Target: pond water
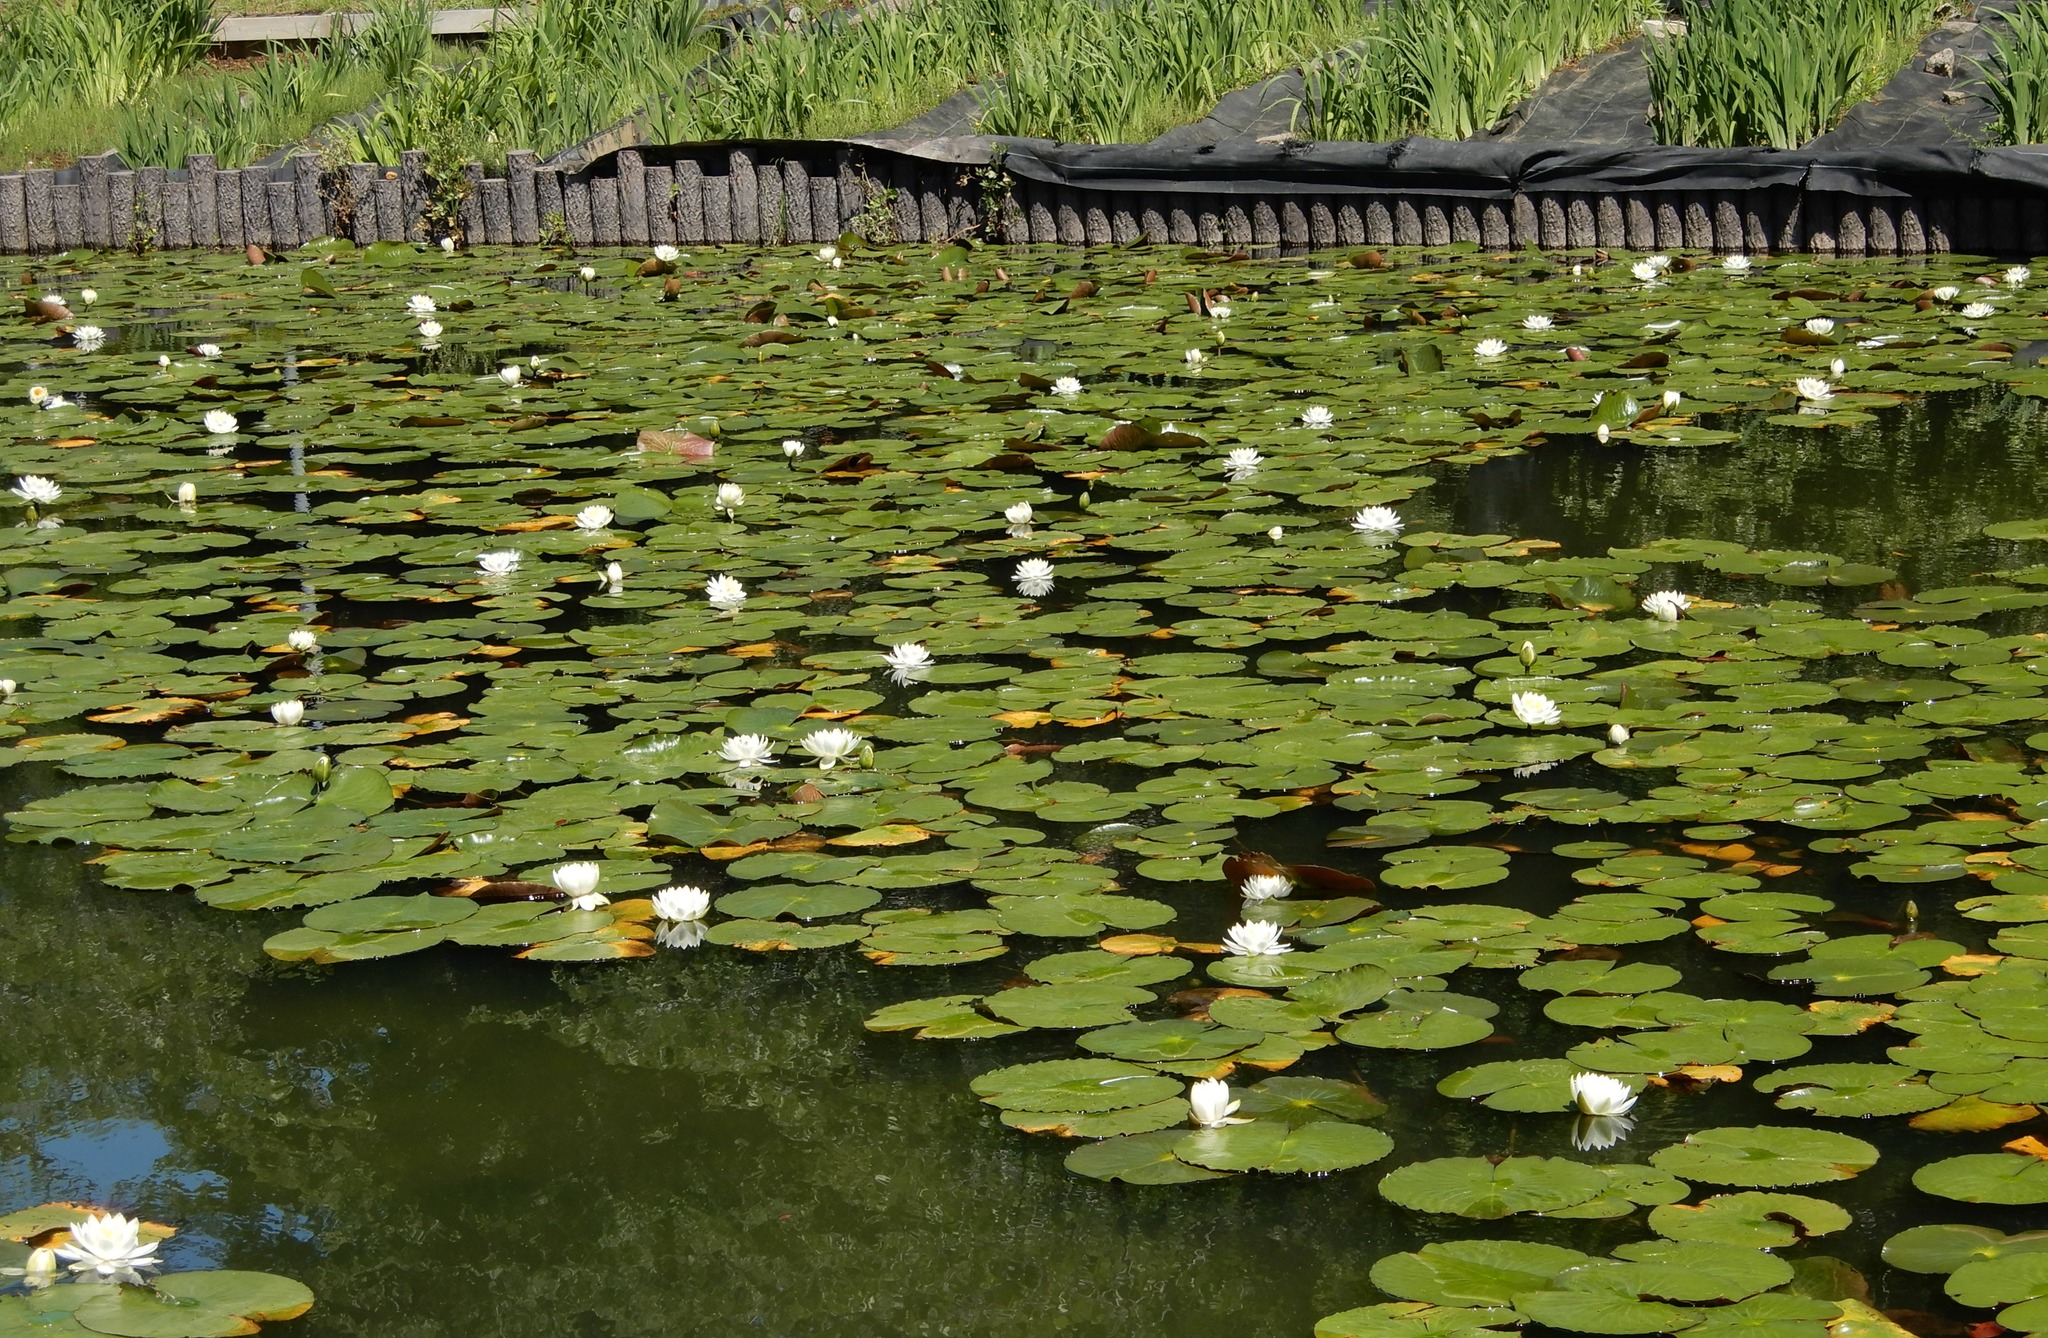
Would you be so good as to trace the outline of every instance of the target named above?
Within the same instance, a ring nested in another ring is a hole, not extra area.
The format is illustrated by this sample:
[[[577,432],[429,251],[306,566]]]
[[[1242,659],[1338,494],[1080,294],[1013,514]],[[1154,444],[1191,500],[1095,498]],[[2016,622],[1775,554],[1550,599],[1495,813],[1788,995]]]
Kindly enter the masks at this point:
[[[305,1281],[320,1299],[287,1333],[1293,1334],[1394,1296],[1448,1308],[1332,1321],[1333,1335],[1544,1321],[1568,1331],[1819,1334],[1845,1296],[1933,1335],[2038,1294],[2024,1267],[1942,1295],[1946,1276],[2039,1220],[2031,1152],[2048,1043],[2022,1016],[2048,996],[2039,771],[2047,439],[2033,377],[2004,358],[2039,322],[2028,289],[1961,259],[1905,273],[1848,265],[1633,275],[1467,253],[1327,269],[1171,254],[960,257],[770,254],[684,272],[672,303],[637,258],[456,257],[384,249],[312,267],[83,259],[35,291],[97,286],[109,343],[89,353],[22,321],[9,333],[8,462],[65,490],[4,537],[5,938],[0,1207],[72,1199],[173,1222],[170,1265],[268,1270]],[[1466,1239],[1531,1242],[1642,1261],[1628,1274],[1417,1279],[1382,1258]],[[1643,1093],[1610,1147],[1574,1123],[1564,1071],[1613,1072]],[[1054,1103],[1028,1065],[1094,1056],[1163,1094]],[[1255,1120],[1189,1145],[1184,1080],[1223,1075]],[[576,858],[600,862],[603,909],[503,900]],[[707,936],[657,917],[646,895],[673,882],[714,892]],[[1296,866],[1291,897],[1246,904],[1227,854]],[[1789,1196],[1702,1231],[1671,1207],[1755,1189]],[[1286,957],[1217,956],[1238,919],[1284,926]],[[875,752],[823,771],[794,745],[836,724]],[[736,733],[769,734],[785,754],[752,774],[717,754]],[[1986,1228],[1925,1242],[1892,1268],[1879,1247],[1926,1222]],[[914,639],[936,666],[891,683],[879,651]],[[1508,701],[1526,689],[1558,703],[1562,725],[1524,727]],[[434,294],[440,339],[423,350],[405,299]],[[1989,315],[1928,291],[1986,275]],[[1101,1118],[1082,1140],[1006,1127],[984,1090],[1022,1127]],[[1247,1141],[1277,1126],[1345,1135],[1302,1148]],[[1694,597],[1672,624],[1634,607],[1666,587]],[[1398,541],[1353,532],[1355,512],[1394,507]],[[1682,1146],[1704,1129],[1749,1136],[1730,1157]],[[1052,591],[1020,593],[1012,568],[1051,560]],[[748,590],[736,614],[705,602],[720,573]],[[1948,1194],[1915,1173],[1975,1156]],[[495,581],[475,561],[508,548],[524,560]],[[86,407],[29,406],[34,381]]]

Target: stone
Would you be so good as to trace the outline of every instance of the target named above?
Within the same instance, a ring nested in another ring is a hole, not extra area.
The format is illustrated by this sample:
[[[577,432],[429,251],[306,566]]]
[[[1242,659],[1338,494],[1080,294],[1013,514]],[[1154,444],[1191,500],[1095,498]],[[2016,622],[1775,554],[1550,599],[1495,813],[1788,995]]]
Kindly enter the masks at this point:
[[[1927,56],[1924,63],[1924,68],[1927,73],[1942,77],[1951,77],[1955,74],[1956,54],[1953,47],[1946,47]]]

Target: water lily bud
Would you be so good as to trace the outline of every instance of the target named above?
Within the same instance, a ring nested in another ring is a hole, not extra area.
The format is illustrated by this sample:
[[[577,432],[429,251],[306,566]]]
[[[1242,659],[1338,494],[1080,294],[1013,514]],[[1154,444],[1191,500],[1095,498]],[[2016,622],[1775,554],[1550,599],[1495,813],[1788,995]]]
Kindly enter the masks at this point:
[[[781,449],[786,459],[792,462],[802,456],[805,450],[805,444],[801,439],[784,439],[781,444]]]
[[[196,506],[197,491],[195,482],[186,481],[178,485],[175,496],[176,503],[180,508],[190,510]]]
[[[593,281],[597,276],[597,272],[593,266],[585,265],[578,270],[580,279],[587,283]]]
[[[859,759],[862,769],[873,769],[875,751],[872,741],[863,742],[859,752]]]
[[[96,291],[90,288],[81,290],[80,295],[82,303],[89,305],[96,302],[98,295]]]
[[[1664,390],[1661,399],[1662,407],[1668,412],[1678,407],[1682,401],[1682,394],[1676,390]]]
[[[1609,425],[1605,423],[1597,425],[1595,435],[1598,442],[1605,444],[1610,440],[1611,432]]]
[[[167,354],[160,354],[156,362],[160,368],[169,368],[171,365],[171,357]]]
[[[1622,724],[1617,722],[1610,725],[1607,734],[1608,739],[1611,745],[1618,747],[1625,745],[1632,737],[1630,729]]]
[[[0,700],[11,699],[18,689],[18,683],[12,679],[0,679]]]
[[[1284,535],[1284,527],[1276,525],[1267,530],[1267,537],[1272,541],[1277,543],[1281,541]]]
[[[442,251],[446,254],[454,254],[457,248],[457,244],[454,238],[450,237],[443,237],[439,244]]]
[[[1830,369],[1832,375],[1837,378],[1844,376],[1846,371],[1846,364],[1844,359],[1836,358],[1831,362]]]
[[[30,1252],[23,1269],[23,1282],[33,1288],[42,1288],[50,1285],[55,1281],[58,1271],[59,1260],[55,1250],[49,1247],[40,1247]]]
[[[285,727],[293,727],[299,725],[303,718],[305,709],[303,701],[296,699],[286,699],[272,704],[268,710],[275,724]]]
[[[1531,641],[1525,640],[1521,645],[1518,652],[1519,657],[1526,668],[1532,667],[1537,656],[1537,652]]]
[[[328,754],[322,752],[316,754],[310,769],[310,773],[317,788],[325,788],[330,778],[333,764]]]
[[[604,579],[615,593],[623,584],[624,573],[622,565],[616,561],[606,563],[603,573]]]
[[[502,367],[498,375],[500,380],[508,387],[515,387],[519,385],[523,377],[523,370],[515,365]]]

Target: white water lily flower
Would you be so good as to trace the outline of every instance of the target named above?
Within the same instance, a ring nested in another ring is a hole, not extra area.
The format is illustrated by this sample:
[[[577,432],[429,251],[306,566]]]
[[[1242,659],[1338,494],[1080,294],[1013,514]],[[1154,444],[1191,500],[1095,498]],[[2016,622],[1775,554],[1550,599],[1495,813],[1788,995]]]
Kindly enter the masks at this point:
[[[1505,341],[1498,338],[1489,337],[1478,341],[1473,348],[1475,356],[1482,359],[1498,358],[1506,353],[1509,347]]]
[[[1669,269],[1672,263],[1671,259],[1668,255],[1656,254],[1651,256],[1644,262],[1657,271],[1661,272]]]
[[[618,561],[609,561],[603,569],[603,578],[609,588],[609,593],[618,594],[622,589],[624,578],[624,569]]]
[[[1517,650],[1518,657],[1526,669],[1532,667],[1538,656],[1538,652],[1532,641],[1526,639]]]
[[[421,339],[425,341],[437,340],[443,334],[443,328],[437,321],[427,320],[420,323],[418,327],[418,333]]]
[[[1288,897],[1294,885],[1292,879],[1282,874],[1254,874],[1247,877],[1239,887],[1239,894],[1247,901],[1255,902]]]
[[[1523,329],[1535,332],[1549,331],[1554,327],[1554,318],[1544,314],[1532,314],[1525,317],[1521,323]]]
[[[41,407],[51,398],[51,392],[43,385],[32,385],[27,392],[28,399],[34,405]]]
[[[1083,389],[1082,383],[1078,378],[1071,376],[1063,376],[1056,379],[1051,387],[1051,393],[1063,397],[1071,398],[1079,395]]]
[[[517,387],[521,382],[524,375],[523,369],[515,365],[509,365],[501,368],[498,377],[502,383],[509,387]]]
[[[1836,322],[1829,318],[1816,316],[1803,321],[1803,328],[1808,332],[1817,336],[1826,336],[1831,335],[1835,328]]]
[[[203,425],[209,433],[216,435],[233,435],[238,429],[238,419],[233,413],[223,410],[215,409],[207,411],[203,417]]]
[[[1331,427],[1334,422],[1334,415],[1330,409],[1322,405],[1311,405],[1304,409],[1300,416],[1300,422],[1306,427],[1313,430],[1322,430]]]
[[[1624,1116],[1605,1116],[1582,1115],[1575,1118],[1572,1137],[1575,1148],[1580,1151],[1602,1151],[1623,1141],[1634,1128],[1634,1121]]]
[[[817,255],[820,260],[828,263],[840,257],[837,247],[829,244],[820,248]]]
[[[61,495],[62,488],[51,479],[38,475],[18,476],[16,483],[9,491],[29,505],[46,505],[56,502]]]
[[[1232,1118],[1241,1103],[1232,1097],[1228,1083],[1224,1079],[1211,1078],[1195,1081],[1189,1086],[1188,1099],[1192,1123],[1201,1128],[1219,1128],[1234,1124],[1247,1123],[1246,1119]]]
[[[494,577],[510,575],[518,569],[522,560],[522,554],[516,550],[497,550],[480,554],[477,560],[482,575]]]
[[[851,730],[836,727],[815,730],[798,740],[797,747],[817,760],[820,771],[829,771],[837,764],[857,756],[861,751],[864,741],[860,735]]]
[[[1939,302],[1952,302],[1960,294],[1960,289],[1952,285],[1943,285],[1932,288],[1930,295]]]
[[[1607,734],[1611,746],[1620,747],[1628,743],[1632,736],[1632,732],[1623,724],[1617,722],[1610,725]]]
[[[1554,726],[1561,722],[1561,711],[1555,702],[1545,694],[1533,691],[1514,692],[1511,696],[1511,709],[1518,720],[1527,727]]]
[[[1196,348],[1187,349],[1184,355],[1184,360],[1189,367],[1199,368],[1207,359],[1207,355],[1203,350]]]
[[[1386,506],[1370,506],[1361,509],[1352,516],[1349,527],[1356,533],[1367,538],[1385,541],[1397,536],[1405,527],[1405,523],[1394,509]]]
[[[1961,315],[1968,319],[1987,319],[1996,314],[1996,309],[1993,304],[1986,302],[1974,302],[1966,305],[1961,309]]]
[[[890,647],[884,658],[892,679],[900,686],[919,680],[928,674],[933,664],[933,658],[924,643],[900,643]]]
[[[1609,425],[1604,422],[1596,425],[1595,434],[1596,440],[1603,445],[1609,442],[1612,433]]]
[[[1833,387],[1826,379],[1817,377],[1800,377],[1794,383],[1794,390],[1801,399],[1814,403],[1826,403],[1833,398]]]
[[[2010,287],[2017,287],[2026,283],[2030,277],[2032,271],[2025,265],[2016,265],[2005,270],[2002,276],[2003,282]]]
[[[211,343],[202,343],[195,346],[193,351],[197,356],[207,359],[217,359],[223,354],[219,345]]]
[[[1665,390],[1661,397],[1661,406],[1667,413],[1677,408],[1682,403],[1682,393],[1676,390]]]
[[[735,611],[742,607],[748,597],[741,582],[729,575],[721,574],[710,578],[705,587],[707,597],[712,606],[724,611]]]
[[[1570,1081],[1572,1097],[1579,1111],[1588,1115],[1611,1116],[1625,1116],[1636,1103],[1637,1095],[1626,1083],[1609,1075],[1583,1071],[1574,1074]]]
[[[599,909],[609,904],[609,898],[597,890],[601,872],[599,864],[589,861],[577,861],[556,866],[551,875],[554,885],[565,894],[565,904],[570,909],[582,911]]]
[[[1750,256],[1735,253],[1724,258],[1722,264],[1724,271],[1735,273],[1747,272],[1753,265]]]
[[[287,635],[286,642],[290,649],[302,655],[311,653],[318,648],[318,635],[313,629],[301,627],[293,630]]]
[[[98,295],[96,290],[89,288],[81,289],[80,296],[82,303],[90,305],[96,302]],[[2021,269],[2022,281],[2025,276],[2025,271]]]
[[[729,520],[735,519],[737,509],[745,503],[745,490],[736,483],[727,482],[719,484],[714,497],[714,509],[725,512]]]
[[[799,439],[784,439],[781,444],[781,449],[786,459],[792,462],[804,454],[805,448],[804,442]]]
[[[1268,539],[1276,543],[1282,540],[1285,532],[1282,526],[1276,525],[1267,530],[1267,535]]]
[[[685,884],[670,886],[654,893],[651,899],[656,915],[663,920],[681,922],[702,920],[710,912],[711,894],[700,887]]]
[[[1659,590],[1643,598],[1640,605],[1643,611],[1659,621],[1677,622],[1690,607],[1692,602],[1689,596],[1681,592],[1669,590]]]
[[[1656,281],[1660,272],[1660,268],[1647,261],[1638,261],[1633,264],[1631,268],[1632,275],[1638,280],[1647,284]]]
[[[424,294],[414,294],[407,300],[407,309],[410,314],[416,317],[421,317],[433,314],[437,309],[436,303],[432,297]]]
[[[155,1257],[157,1242],[143,1243],[140,1238],[141,1221],[116,1213],[91,1215],[69,1227],[67,1243],[54,1247],[55,1258],[69,1263],[73,1272],[92,1272],[104,1277],[114,1277],[161,1265]]]
[[[1004,520],[1011,525],[1020,526],[1030,525],[1033,520],[1034,512],[1031,502],[1024,500],[1007,506],[1003,513]]]
[[[196,483],[188,481],[179,484],[174,495],[174,499],[177,506],[184,510],[193,510],[196,506],[198,497]]]
[[[578,275],[583,282],[587,283],[596,280],[597,272],[593,266],[585,265],[579,268]]]
[[[574,522],[577,528],[588,531],[602,530],[610,525],[615,515],[611,507],[601,504],[591,504],[580,509],[574,516]]]
[[[1022,594],[1031,598],[1041,598],[1053,589],[1055,577],[1053,565],[1045,559],[1033,558],[1019,562],[1013,572],[1013,581]]]
[[[1211,318],[1220,321],[1229,319],[1232,313],[1232,307],[1227,303],[1217,303],[1211,302],[1209,306],[1209,314]]]
[[[1223,462],[1230,481],[1241,481],[1252,476],[1264,462],[1264,457],[1254,448],[1235,448],[1228,453]]]
[[[672,264],[680,258],[681,253],[677,247],[667,244],[657,244],[652,249],[652,254],[654,259],[664,264]]]
[[[458,245],[452,236],[444,236],[439,243],[440,249],[446,254],[455,254]]]
[[[12,679],[0,679],[0,700],[11,699],[18,689],[18,683]]]
[[[72,333],[74,347],[80,351],[89,353],[97,351],[104,345],[106,337],[105,332],[102,328],[94,325],[80,325],[73,328]]]
[[[302,722],[305,711],[304,701],[297,699],[287,699],[272,703],[269,709],[270,716],[277,725],[284,727],[295,727]]]
[[[776,749],[774,741],[764,734],[742,734],[726,738],[720,746],[720,759],[741,769],[767,765],[773,759]]]
[[[1232,925],[1225,933],[1222,943],[1223,950],[1227,955],[1252,957],[1281,955],[1293,951],[1293,946],[1283,941],[1280,926],[1266,921],[1243,921]]]

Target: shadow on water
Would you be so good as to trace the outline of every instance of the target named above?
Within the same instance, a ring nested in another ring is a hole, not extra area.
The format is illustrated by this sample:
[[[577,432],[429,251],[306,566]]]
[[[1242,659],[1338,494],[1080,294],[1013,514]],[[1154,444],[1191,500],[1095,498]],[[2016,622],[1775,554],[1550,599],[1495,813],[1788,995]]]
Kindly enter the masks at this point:
[[[11,1034],[0,1072],[0,1180],[10,1204],[62,1197],[100,1200],[184,1225],[169,1260],[275,1270],[306,1280],[322,1299],[290,1332],[324,1336],[781,1334],[828,1338],[882,1334],[1307,1335],[1316,1317],[1375,1299],[1364,1277],[1378,1255],[1455,1234],[1537,1237],[1603,1251],[1642,1229],[1605,1222],[1449,1222],[1392,1209],[1370,1191],[1381,1170],[1423,1155],[1570,1151],[1563,1116],[1515,1116],[1445,1102],[1427,1091],[1439,1075],[1484,1059],[1557,1054],[1582,1036],[1553,1026],[1503,978],[1456,983],[1501,1001],[1503,1041],[1486,1052],[1388,1056],[1341,1047],[1309,1057],[1306,1070],[1359,1077],[1393,1100],[1394,1161],[1345,1176],[1149,1188],[1099,1184],[1066,1172],[1060,1142],[1009,1131],[967,1091],[968,1079],[995,1064],[1071,1054],[1063,1032],[962,1045],[866,1034],[861,1017],[901,998],[996,987],[1017,968],[1003,959],[949,973],[880,969],[838,950],[765,958],[711,947],[617,967],[552,967],[448,950],[329,972],[269,963],[257,946],[290,918],[209,914],[186,898],[99,890],[78,850],[0,846],[0,904],[10,931],[1,979]],[[1739,444],[1695,452],[1565,443],[1452,477],[1448,513],[1462,531],[1553,538],[1578,555],[1674,534],[1828,552],[1894,566],[1917,589],[2025,561],[1978,527],[2041,510],[2048,442],[2034,402],[1989,392],[1931,398],[1852,432],[1808,433],[1741,418]],[[1890,1126],[1858,1133],[1914,1152],[1830,1192],[1860,1217],[1835,1251],[1873,1273],[1880,1301],[1925,1304],[1923,1281],[1880,1272],[1874,1246],[1903,1223],[1906,1169],[1929,1154],[1929,1136]],[[1703,1124],[1769,1121],[1775,1110],[1753,1091],[1728,1089],[1706,1114],[1653,1093],[1633,1143],[1602,1156],[1629,1162]],[[9,809],[59,778],[25,766],[0,777]],[[1532,897],[1564,895],[1566,862],[1533,855]],[[1252,839],[1319,851],[1318,828],[1289,820]],[[1182,906],[1201,903],[1201,889],[1147,889]],[[1847,1042],[1826,1057],[1865,1058],[1876,1040]]]

